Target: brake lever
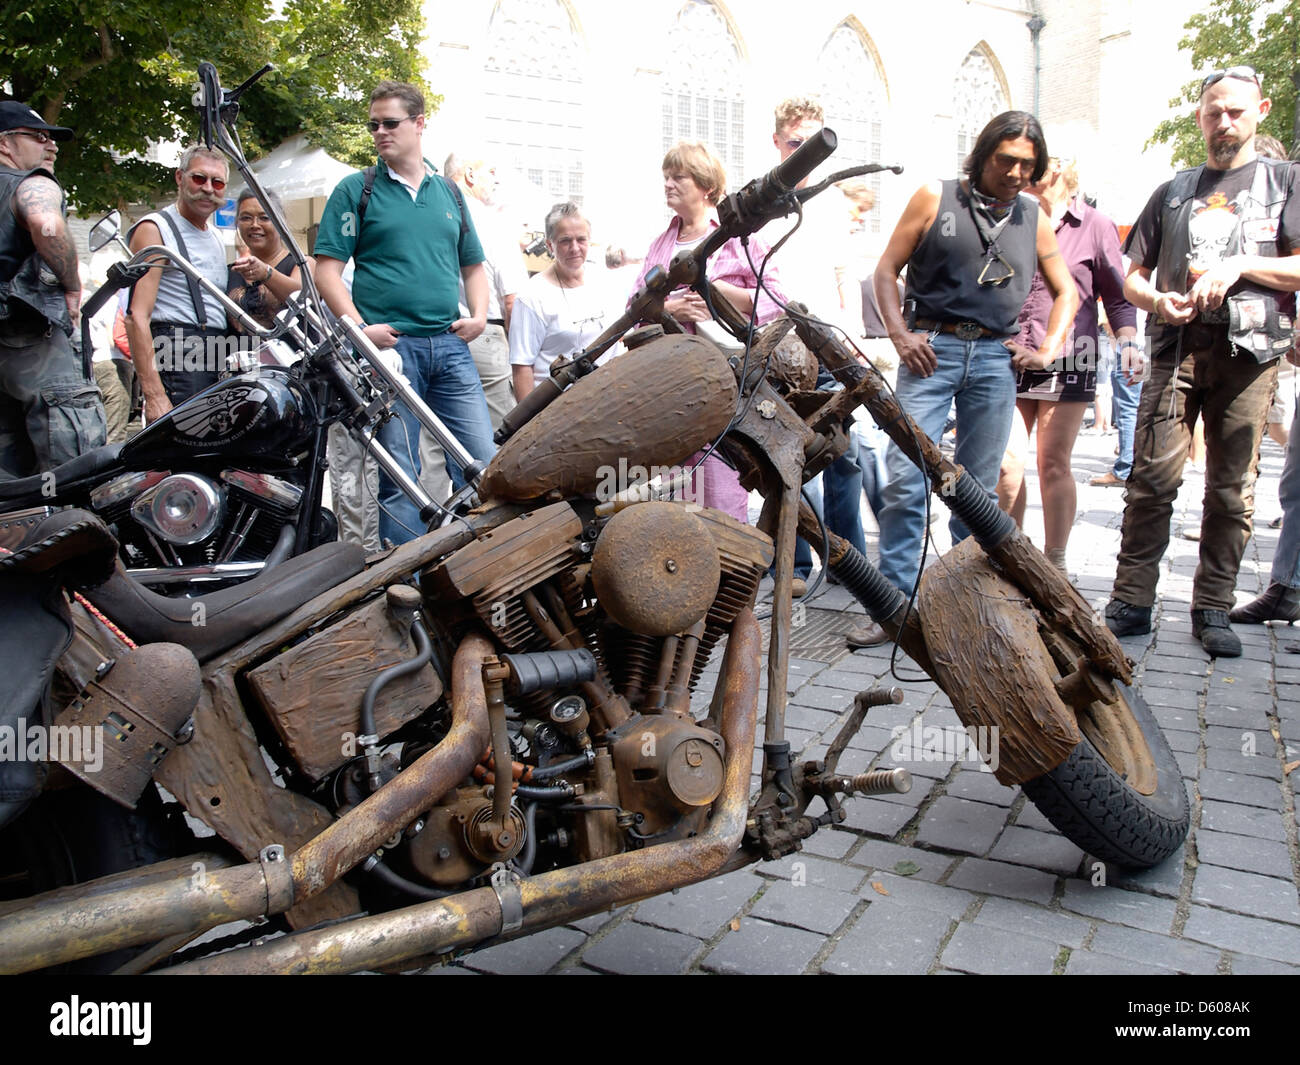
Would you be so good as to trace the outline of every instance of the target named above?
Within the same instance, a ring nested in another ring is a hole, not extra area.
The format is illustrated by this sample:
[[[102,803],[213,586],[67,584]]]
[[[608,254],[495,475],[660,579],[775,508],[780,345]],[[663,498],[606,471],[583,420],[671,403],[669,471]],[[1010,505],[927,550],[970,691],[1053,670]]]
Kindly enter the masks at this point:
[[[821,182],[795,191],[793,195],[801,204],[824,191],[833,184],[854,178],[882,172],[902,173],[904,168],[900,165],[891,165],[872,163],[853,167],[834,173]]]

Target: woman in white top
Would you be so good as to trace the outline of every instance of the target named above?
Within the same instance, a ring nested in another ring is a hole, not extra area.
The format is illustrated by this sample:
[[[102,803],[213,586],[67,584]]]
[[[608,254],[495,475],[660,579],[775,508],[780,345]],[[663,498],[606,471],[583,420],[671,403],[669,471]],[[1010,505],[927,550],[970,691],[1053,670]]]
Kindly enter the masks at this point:
[[[554,358],[579,351],[603,331],[608,321],[613,321],[603,285],[586,282],[585,269],[590,239],[590,225],[573,201],[554,205],[545,221],[546,244],[554,260],[546,269],[533,276],[515,301],[510,323],[509,342],[515,398],[519,401],[533,389],[536,377],[546,375]]]

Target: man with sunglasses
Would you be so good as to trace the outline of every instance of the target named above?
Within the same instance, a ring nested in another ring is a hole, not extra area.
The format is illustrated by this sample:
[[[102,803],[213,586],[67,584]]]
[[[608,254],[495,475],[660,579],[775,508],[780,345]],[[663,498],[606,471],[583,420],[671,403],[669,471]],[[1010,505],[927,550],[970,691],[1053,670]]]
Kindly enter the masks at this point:
[[[956,460],[993,494],[1011,428],[1018,370],[1046,368],[1061,354],[1078,307],[1078,291],[1061,257],[1051,222],[1025,190],[1044,175],[1049,153],[1039,122],[1027,112],[1010,111],[994,117],[980,133],[964,165],[965,177],[926,184],[912,196],[879,262],[873,280],[882,319],[900,359],[896,391],[901,406],[930,438],[938,440],[954,398],[957,406]],[[908,591],[918,577],[928,486],[923,475],[893,442],[887,454],[888,482],[880,515],[880,571],[897,586]],[[1041,272],[1053,297],[1046,332],[1037,350],[1011,346],[1036,269]],[[954,543],[970,534],[954,515],[948,522]],[[899,307],[896,285],[906,265],[905,316]]]
[[[1191,600],[1192,635],[1212,657],[1240,656],[1242,643],[1228,625],[1238,568],[1251,533],[1256,459],[1275,384],[1277,361],[1292,345],[1295,292],[1300,285],[1300,207],[1295,166],[1256,155],[1255,130],[1271,108],[1253,68],[1233,66],[1205,77],[1196,117],[1206,148],[1206,163],[1180,173],[1156,190],[1136,222],[1124,250],[1132,262],[1124,287],[1127,300],[1149,313],[1147,328],[1150,371],[1139,405],[1132,471],[1128,481],[1120,551],[1106,623],[1117,636],[1148,634],[1161,560],[1168,544],[1171,517],[1195,420],[1202,418],[1206,442],[1206,473],[1199,560]]]
[[[69,337],[78,323],[81,289],[75,244],[67,229],[63,193],[52,172],[59,144],[73,137],[70,129],[49,125],[30,107],[18,101],[0,101],[0,478],[18,478],[50,469],[104,443],[104,415],[99,393],[75,355]]]
[[[227,323],[225,311],[219,301],[177,268],[151,269],[133,288],[125,317],[133,364],[141,385],[147,421],[153,421],[217,381],[225,367]],[[229,168],[223,155],[198,144],[183,151],[175,172],[176,202],[139,220],[129,233],[132,253],[159,243],[179,253],[224,292],[228,271],[225,246],[209,219],[224,203]]]
[[[488,285],[483,252],[462,195],[423,158],[424,101],[419,89],[404,83],[382,82],[372,91],[368,124],[379,160],[369,175],[358,173],[343,179],[331,194],[321,220],[316,246],[318,288],[333,313],[355,318],[378,349],[396,349],[409,382],[475,459],[487,461],[495,451],[486,398],[468,345],[482,334],[487,323]],[[426,531],[415,506],[384,472],[380,475],[379,536],[398,545]],[[414,416],[404,409],[381,430],[380,440],[413,477],[419,474],[420,427]],[[356,266],[350,293],[341,273],[349,257]],[[451,461],[447,467],[457,488],[464,483],[462,470]],[[459,313],[459,288],[463,279],[468,315]]]

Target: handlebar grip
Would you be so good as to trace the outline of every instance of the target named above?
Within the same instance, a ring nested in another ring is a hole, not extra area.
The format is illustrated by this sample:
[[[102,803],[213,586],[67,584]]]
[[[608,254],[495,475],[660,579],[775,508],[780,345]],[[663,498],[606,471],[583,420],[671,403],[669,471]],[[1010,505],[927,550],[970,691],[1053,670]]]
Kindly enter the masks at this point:
[[[495,442],[500,446],[532,418],[561,394],[562,390],[552,377],[548,376],[537,383],[534,389],[503,417],[501,426],[494,435]]]
[[[835,151],[837,146],[837,137],[833,130],[824,127],[808,139],[787,159],[782,162],[770,172],[769,178],[780,187],[782,192],[788,192],[792,190]]]

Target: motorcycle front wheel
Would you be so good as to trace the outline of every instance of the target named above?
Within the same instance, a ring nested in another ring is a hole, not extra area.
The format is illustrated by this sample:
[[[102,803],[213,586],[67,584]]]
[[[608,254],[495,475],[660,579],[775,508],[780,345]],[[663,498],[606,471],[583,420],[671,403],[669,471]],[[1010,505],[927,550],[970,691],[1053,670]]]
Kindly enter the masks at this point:
[[[1149,707],[1136,690],[1115,680],[1116,702],[1094,704],[1077,718],[1083,737],[1067,759],[1053,770],[1021,785],[1025,794],[1063,835],[1096,858],[1128,868],[1146,868],[1159,864],[1175,852],[1186,837],[1190,823],[1190,806],[1179,765]]]

